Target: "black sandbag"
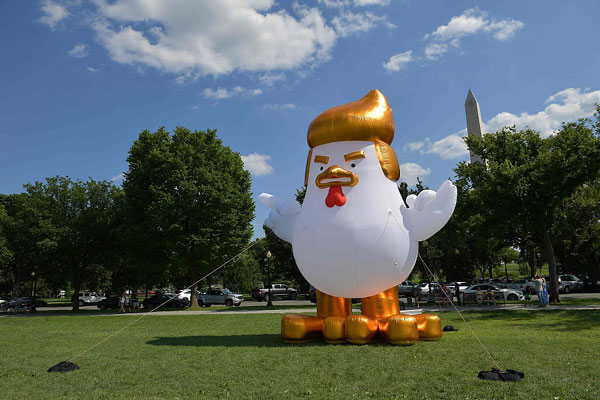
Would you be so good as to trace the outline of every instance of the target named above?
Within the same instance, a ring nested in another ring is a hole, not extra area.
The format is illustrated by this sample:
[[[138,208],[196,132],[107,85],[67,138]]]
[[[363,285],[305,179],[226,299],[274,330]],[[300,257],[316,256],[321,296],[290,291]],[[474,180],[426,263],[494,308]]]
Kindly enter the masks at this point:
[[[516,382],[520,381],[525,377],[523,372],[510,369],[504,371],[494,368],[489,371],[480,371],[477,378],[484,380],[500,381],[509,382]]]
[[[65,361],[63,361],[51,367],[46,371],[49,372],[59,372],[64,373],[74,371],[80,369],[80,367],[76,364],[71,362]]]
[[[447,325],[443,327],[443,331],[446,332],[457,332],[458,330],[458,329],[451,325]]]

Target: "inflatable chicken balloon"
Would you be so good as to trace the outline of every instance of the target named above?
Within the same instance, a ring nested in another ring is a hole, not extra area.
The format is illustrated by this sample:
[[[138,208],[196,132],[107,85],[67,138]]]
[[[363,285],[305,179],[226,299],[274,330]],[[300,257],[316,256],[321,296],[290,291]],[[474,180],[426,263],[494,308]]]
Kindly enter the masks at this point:
[[[347,342],[360,344],[379,339],[395,344],[413,344],[417,339],[433,340],[441,338],[441,324],[438,316],[425,314],[414,317],[399,313],[397,285],[407,278],[415,264],[419,241],[426,240],[442,228],[452,215],[456,202],[456,187],[448,180],[436,192],[429,190],[408,197],[405,204],[395,183],[400,177],[399,163],[391,144],[394,134],[393,114],[383,94],[373,89],[363,99],[322,112],[309,126],[307,138],[310,149],[305,172],[306,195],[302,206],[294,200],[284,200],[269,194],[260,194],[259,199],[272,210],[265,223],[280,238],[291,243],[296,262],[303,275],[317,290],[317,316],[287,315],[282,321],[282,336],[288,342],[302,342],[322,338],[331,343]],[[350,298],[362,298],[362,315],[352,315]]]

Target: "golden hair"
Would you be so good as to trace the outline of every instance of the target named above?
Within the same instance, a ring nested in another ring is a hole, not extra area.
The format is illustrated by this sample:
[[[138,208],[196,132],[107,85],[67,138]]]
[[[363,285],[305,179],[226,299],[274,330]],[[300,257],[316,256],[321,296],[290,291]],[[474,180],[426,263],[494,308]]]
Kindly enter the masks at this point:
[[[398,181],[400,174],[399,164],[394,151],[390,145],[394,136],[394,122],[392,110],[383,94],[375,89],[357,101],[332,108],[322,113],[313,120],[309,126],[307,134],[307,140],[310,150],[305,173],[305,181],[307,181],[312,150],[316,146],[328,143],[342,141],[369,141],[374,142],[377,155],[383,171],[386,177],[394,181]]]

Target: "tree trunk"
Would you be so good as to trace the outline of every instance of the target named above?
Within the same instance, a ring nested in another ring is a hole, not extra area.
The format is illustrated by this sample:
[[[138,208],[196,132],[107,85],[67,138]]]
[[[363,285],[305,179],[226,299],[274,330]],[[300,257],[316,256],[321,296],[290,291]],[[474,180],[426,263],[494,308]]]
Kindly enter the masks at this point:
[[[529,257],[529,264],[532,278],[536,273],[536,269],[537,271],[536,264],[536,255],[535,246],[530,246],[529,252],[530,250]]]
[[[549,265],[550,281],[550,288],[549,292],[550,296],[550,301],[553,302],[560,303],[560,300],[558,290],[557,272],[553,248],[551,240],[549,233],[546,228],[542,233],[541,231],[542,240]]]
[[[191,287],[190,302],[190,306],[193,307],[198,307],[198,303],[197,290],[198,284],[196,283]]]
[[[81,280],[78,272],[74,272],[73,287],[74,292],[73,297],[73,306],[72,311],[77,312],[79,311],[79,294],[81,290]]]

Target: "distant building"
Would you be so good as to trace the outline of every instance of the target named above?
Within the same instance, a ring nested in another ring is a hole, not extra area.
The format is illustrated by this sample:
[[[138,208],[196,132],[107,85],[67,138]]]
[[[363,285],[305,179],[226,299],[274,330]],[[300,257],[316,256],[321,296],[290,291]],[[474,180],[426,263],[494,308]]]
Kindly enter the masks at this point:
[[[469,90],[465,103],[465,107],[467,127],[467,132],[469,136],[473,136],[482,137],[483,131],[483,127],[480,110],[479,104],[477,100],[471,90]],[[471,163],[481,162],[481,158],[470,151],[470,159]]]

